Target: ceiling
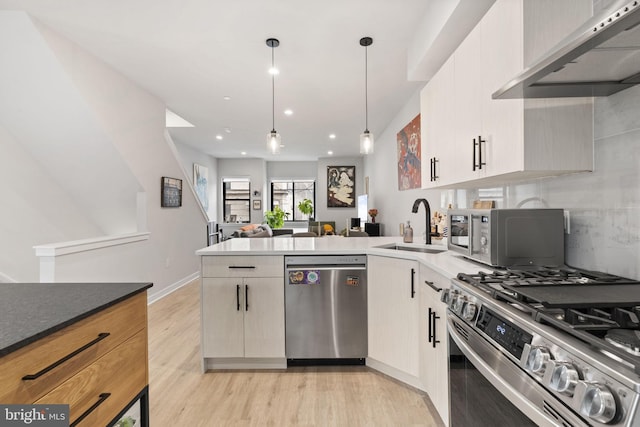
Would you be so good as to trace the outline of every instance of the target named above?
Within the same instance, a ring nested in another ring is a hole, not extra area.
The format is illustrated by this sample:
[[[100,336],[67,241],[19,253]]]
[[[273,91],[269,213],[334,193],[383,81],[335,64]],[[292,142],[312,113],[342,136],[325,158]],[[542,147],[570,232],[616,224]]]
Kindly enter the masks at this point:
[[[24,10],[45,25],[81,46],[162,100],[168,108],[195,126],[188,128],[169,128],[175,141],[220,158],[257,157],[269,160],[316,160],[332,151],[334,156],[359,156],[359,134],[365,130],[365,48],[358,43],[362,36],[371,36],[374,42],[368,49],[368,129],[378,136],[416,91],[426,83],[427,75],[408,80],[408,51],[417,33],[429,25],[429,12],[436,3],[457,4],[459,0],[325,0],[321,1],[277,0],[0,0],[0,10]],[[280,46],[274,49],[275,66],[281,71],[275,78],[275,127],[282,137],[283,147],[279,155],[271,155],[266,148],[266,135],[272,128],[271,50],[264,41],[272,36],[280,40]],[[284,109],[292,109],[293,115],[285,116]]]

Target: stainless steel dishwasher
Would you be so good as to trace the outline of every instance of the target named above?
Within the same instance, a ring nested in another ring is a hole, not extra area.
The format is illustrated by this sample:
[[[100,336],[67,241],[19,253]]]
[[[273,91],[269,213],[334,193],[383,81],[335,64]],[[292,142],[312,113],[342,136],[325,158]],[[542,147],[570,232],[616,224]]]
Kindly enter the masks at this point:
[[[347,363],[363,364],[368,352],[367,341],[367,280],[366,255],[321,255],[316,256],[285,256],[286,356],[290,365],[294,364]]]

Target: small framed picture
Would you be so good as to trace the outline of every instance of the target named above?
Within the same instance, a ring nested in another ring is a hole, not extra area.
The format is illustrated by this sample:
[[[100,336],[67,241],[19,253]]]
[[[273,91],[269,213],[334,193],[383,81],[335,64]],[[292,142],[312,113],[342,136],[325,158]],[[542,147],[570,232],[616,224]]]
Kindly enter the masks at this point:
[[[174,178],[166,177],[162,177],[161,184],[161,207],[180,207],[182,203],[182,180]]]
[[[257,200],[253,200],[253,210],[260,210],[261,208],[261,200],[259,199],[255,199]]]

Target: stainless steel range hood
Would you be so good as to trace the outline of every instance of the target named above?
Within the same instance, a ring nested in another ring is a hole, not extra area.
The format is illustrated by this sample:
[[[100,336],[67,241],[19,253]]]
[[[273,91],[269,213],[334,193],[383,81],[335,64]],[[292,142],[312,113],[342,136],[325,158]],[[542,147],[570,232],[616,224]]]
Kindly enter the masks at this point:
[[[640,83],[640,5],[640,1],[616,1],[611,7],[595,16],[553,48],[542,58],[493,94],[493,99],[578,97],[607,96]]]

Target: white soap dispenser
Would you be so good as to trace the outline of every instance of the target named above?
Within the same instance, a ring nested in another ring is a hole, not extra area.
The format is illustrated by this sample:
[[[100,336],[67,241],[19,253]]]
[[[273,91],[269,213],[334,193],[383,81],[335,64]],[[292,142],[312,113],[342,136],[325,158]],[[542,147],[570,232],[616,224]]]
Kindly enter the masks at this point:
[[[412,243],[413,241],[413,230],[410,225],[410,221],[407,221],[407,225],[404,227],[403,242],[406,243]]]

